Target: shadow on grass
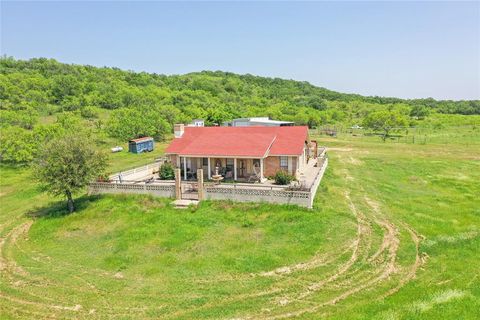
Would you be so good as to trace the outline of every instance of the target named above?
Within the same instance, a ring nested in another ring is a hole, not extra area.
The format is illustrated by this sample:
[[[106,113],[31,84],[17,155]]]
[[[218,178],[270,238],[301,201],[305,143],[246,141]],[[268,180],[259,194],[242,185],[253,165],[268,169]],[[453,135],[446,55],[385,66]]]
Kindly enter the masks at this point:
[[[30,210],[25,213],[26,216],[32,218],[57,218],[69,215],[67,204],[67,200],[61,200],[49,204],[49,205],[39,208],[37,207]],[[75,210],[72,214],[81,212],[84,210],[95,201],[96,201],[102,197],[101,195],[85,195],[74,199],[75,203]]]

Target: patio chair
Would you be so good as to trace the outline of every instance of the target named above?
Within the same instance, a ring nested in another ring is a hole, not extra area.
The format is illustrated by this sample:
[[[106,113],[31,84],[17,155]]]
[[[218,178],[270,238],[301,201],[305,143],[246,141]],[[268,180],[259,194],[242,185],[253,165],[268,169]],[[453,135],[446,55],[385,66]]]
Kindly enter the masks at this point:
[[[187,179],[189,180],[193,180],[191,179],[196,180],[197,178],[197,173],[195,172],[187,172]]]
[[[248,183],[253,182],[258,182],[260,180],[258,176],[254,173],[250,175],[247,180]]]
[[[227,173],[227,168],[223,167],[221,169],[220,167],[219,174],[225,177]]]
[[[253,166],[253,174],[252,174],[248,177],[247,182],[259,182],[260,180],[260,168],[256,167],[258,166]]]

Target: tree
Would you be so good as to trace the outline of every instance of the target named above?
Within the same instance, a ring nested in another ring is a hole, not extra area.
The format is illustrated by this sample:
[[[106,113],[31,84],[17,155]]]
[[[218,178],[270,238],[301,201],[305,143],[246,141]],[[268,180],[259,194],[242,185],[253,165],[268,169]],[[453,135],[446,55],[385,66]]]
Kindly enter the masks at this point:
[[[423,119],[429,115],[429,113],[430,113],[428,108],[422,105],[414,105],[411,110],[410,112],[410,116],[413,117],[415,117],[419,119]]]
[[[407,118],[402,114],[396,111],[378,110],[380,111],[374,111],[367,115],[363,122],[363,126],[374,130],[383,132],[382,140],[385,141],[391,131],[397,129],[397,128],[406,126],[408,123]]]
[[[93,180],[103,174],[106,167],[106,155],[96,150],[92,145],[87,136],[81,135],[67,135],[62,137],[53,139],[42,148],[34,164],[33,169],[36,177],[46,190],[52,194],[58,196],[64,195],[67,199],[67,205],[70,213],[75,210],[73,195],[83,189]]]
[[[136,108],[123,108],[113,111],[107,124],[107,132],[112,136],[120,139],[125,140],[147,136],[151,136],[158,140],[162,140],[166,133],[170,132],[171,128],[170,124],[162,117],[161,111],[162,110],[144,107],[140,107]]]
[[[33,160],[37,148],[37,144],[31,131],[15,126],[0,129],[0,160],[4,162],[15,164],[26,164]]]

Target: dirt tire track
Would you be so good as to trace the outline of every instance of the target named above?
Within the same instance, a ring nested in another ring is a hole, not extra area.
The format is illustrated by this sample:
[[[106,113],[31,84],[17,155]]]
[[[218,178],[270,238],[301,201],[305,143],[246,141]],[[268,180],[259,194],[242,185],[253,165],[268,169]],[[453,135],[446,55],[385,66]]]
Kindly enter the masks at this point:
[[[29,273],[15,263],[17,262],[7,259],[5,250],[8,240],[10,239],[11,244],[15,244],[21,234],[27,233],[34,221],[28,221],[12,229],[1,239],[0,244],[0,272],[13,272],[19,274],[23,276],[28,276]]]
[[[383,240],[379,249],[373,256],[367,259],[367,261],[373,260],[372,257],[378,257],[381,253],[387,249],[389,249],[390,262],[387,264],[387,268],[385,269],[377,268],[378,273],[382,271],[382,274],[384,274],[386,270],[388,275],[394,273],[396,269],[395,268],[396,253],[398,249],[399,243],[395,226],[389,222],[380,220],[374,219],[375,223],[381,226],[385,231],[384,235]],[[321,282],[319,287],[317,284],[312,291],[316,291],[324,285],[337,279],[343,272],[335,275],[326,282]],[[378,207],[370,200],[366,198],[367,202],[378,215],[379,212]],[[359,212],[348,195],[346,197],[350,203],[351,212],[355,211]],[[298,297],[299,300],[303,299],[307,296],[306,292]],[[367,220],[366,219],[365,215],[363,215],[363,219]],[[368,284],[370,280],[367,280],[366,283]],[[309,289],[313,289],[310,286]],[[309,292],[309,296],[312,292]],[[337,302],[333,302],[334,305]],[[353,260],[352,266],[354,262]]]
[[[0,241],[0,259],[1,265],[0,274],[14,280],[13,275],[19,275],[25,277],[23,281],[32,284],[29,273],[25,271],[18,271],[23,270],[16,262],[5,257],[7,245],[15,245],[21,235],[27,233],[34,221],[28,221],[10,230]],[[27,300],[0,292],[0,299],[6,300],[21,306],[29,305],[33,306],[42,311],[46,310],[78,312],[84,312],[83,308],[79,303],[69,307],[68,304],[58,304],[58,299],[54,299],[44,296],[35,295],[34,293],[22,291],[25,294],[33,298],[32,300]],[[96,309],[101,309],[104,314],[109,314],[115,317],[125,311],[124,315],[131,315],[131,311],[139,312],[140,311],[146,312],[145,307],[123,307],[117,308],[108,304],[108,298],[102,306],[96,306]],[[41,314],[45,318],[52,318],[52,313],[48,316],[40,312],[31,310],[27,312],[38,315]],[[87,292],[87,290],[81,290],[77,287],[70,287],[77,292],[82,291]],[[81,277],[74,276],[85,283],[90,283]],[[163,309],[164,305],[159,307],[151,307],[148,309]],[[72,316],[68,318],[74,319],[78,316]],[[67,317],[63,313],[62,318]],[[91,293],[92,288],[88,289]],[[121,310],[121,312],[115,311],[116,310]],[[65,286],[65,284],[60,285]]]
[[[349,260],[344,264],[339,267],[335,273],[326,279],[316,283],[310,285],[305,292],[301,293],[295,300],[301,300],[322,288],[324,285],[334,281],[351,268],[358,258],[358,254],[360,249],[360,242],[362,238],[370,232],[370,227],[367,221],[365,216],[359,211],[357,209],[353,203],[348,192],[346,192],[345,196],[349,203],[350,210],[357,220],[357,233],[356,238],[354,241],[354,248],[351,256]]]
[[[12,229],[4,236],[0,242],[0,271],[1,275],[13,279],[12,274],[18,274],[24,277],[28,277],[30,274],[24,270],[24,269],[17,265],[15,261],[7,259],[5,249],[10,239],[10,245],[14,245],[21,235],[27,233],[33,223],[34,222],[30,220],[19,225]],[[32,305],[43,308],[61,310],[77,311],[82,307],[78,305],[73,307],[61,306],[61,305],[30,301],[10,296],[0,292],[0,298],[24,305]]]
[[[391,289],[384,294],[379,299],[383,299],[397,292],[406,284],[415,278],[417,271],[420,267],[426,263],[428,256],[424,253],[421,254],[419,250],[420,243],[424,237],[420,235],[412,228],[406,223],[402,223],[403,227],[408,231],[410,235],[412,240],[415,244],[416,249],[415,262],[411,267],[406,275],[402,278],[397,286]]]
[[[399,247],[400,242],[397,237],[397,231],[395,226],[386,219],[382,221],[378,220],[377,222],[386,229],[384,240],[381,245],[379,251],[383,251],[388,248],[388,261],[379,276],[369,279],[361,285],[348,290],[327,301],[308,308],[276,315],[269,316],[260,318],[265,320],[282,319],[296,317],[308,313],[312,313],[316,312],[323,307],[334,305],[356,293],[371,288],[379,283],[388,279],[397,270],[396,265],[397,252]],[[371,200],[367,197],[365,197],[367,204],[372,208],[376,215],[381,215],[381,212],[377,203]],[[299,296],[299,300],[304,299],[307,295],[303,294]],[[349,196],[346,198],[352,203],[351,209],[355,207]]]

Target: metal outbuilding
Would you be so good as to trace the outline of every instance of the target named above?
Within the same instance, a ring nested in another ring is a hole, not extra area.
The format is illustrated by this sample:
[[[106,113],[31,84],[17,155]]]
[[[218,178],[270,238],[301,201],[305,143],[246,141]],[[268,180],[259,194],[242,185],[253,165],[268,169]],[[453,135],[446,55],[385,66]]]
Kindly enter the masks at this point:
[[[129,152],[136,153],[149,152],[154,150],[154,139],[151,137],[142,137],[144,138],[133,139],[129,141]]]
[[[261,126],[271,127],[284,126],[294,126],[294,122],[288,121],[271,120],[269,117],[251,117],[249,118],[243,118],[233,119],[232,121],[226,122],[225,121],[224,126],[235,127],[240,127]]]

